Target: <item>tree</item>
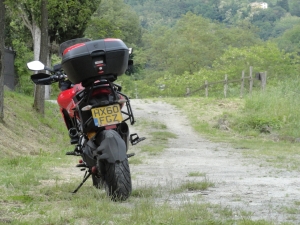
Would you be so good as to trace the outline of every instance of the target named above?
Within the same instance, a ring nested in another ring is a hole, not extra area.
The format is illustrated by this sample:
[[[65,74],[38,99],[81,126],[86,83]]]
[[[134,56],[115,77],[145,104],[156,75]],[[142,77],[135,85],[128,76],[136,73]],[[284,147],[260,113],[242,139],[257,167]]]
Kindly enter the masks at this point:
[[[295,26],[299,24],[300,24],[300,17],[294,16],[292,16],[288,14],[287,16],[283,17],[279,20],[275,22],[274,27],[272,33],[272,37],[276,38],[280,36],[286,31],[293,28]]]
[[[241,24],[241,27],[235,27],[229,28],[222,24],[214,23],[209,20],[191,13],[188,13],[179,20],[173,28],[164,27],[160,26],[156,26],[148,33],[144,35],[145,47],[145,51],[148,56],[147,64],[147,68],[151,68],[157,71],[169,71],[170,73],[179,75],[187,71],[190,73],[198,72],[200,68],[207,67],[211,67],[214,60],[217,58],[230,46],[239,47],[250,46],[260,41],[258,39],[252,32],[252,27],[247,28],[246,24]]]
[[[276,4],[276,5],[281,7],[287,11],[288,13],[289,11],[289,5],[288,0],[278,0]]]
[[[48,55],[49,51],[48,44],[48,17],[47,0],[42,0],[41,3],[41,37],[40,56],[40,61],[45,62],[47,62]],[[39,112],[40,114],[44,115],[44,110],[45,90],[45,86],[41,85],[36,85],[36,89],[35,93],[34,104],[33,106],[35,110]]]
[[[49,0],[47,5],[48,9],[49,19],[49,29],[48,33],[50,37],[50,42],[52,43],[56,41],[60,42],[82,36],[88,22],[90,18],[93,13],[97,8],[99,4],[100,0]],[[6,0],[7,5],[8,4],[10,11],[15,18],[21,17],[24,24],[30,31],[32,36],[34,53],[34,60],[39,60],[40,51],[41,33],[40,27],[41,19],[41,13],[40,8],[41,0],[21,0],[17,1],[13,0]]]
[[[34,60],[39,60],[40,48],[41,35],[40,24],[41,15],[40,8],[40,1],[30,0],[27,1],[23,0],[17,2],[13,0],[7,0],[6,3],[10,12],[12,16],[13,17],[22,19],[23,23],[29,30],[31,34],[33,42],[34,58]]]
[[[91,20],[89,23],[85,33],[86,36],[93,39],[98,39],[110,37],[119,38],[123,40],[127,44],[139,44],[141,40],[141,28],[140,24],[139,19],[135,11],[132,10],[130,6],[126,5],[122,0],[102,0],[100,6],[97,10],[93,15]]]
[[[87,26],[94,12],[96,11],[100,4],[101,0],[48,0],[49,22],[49,28],[50,44],[55,42],[60,43],[75,38],[82,37]]]
[[[5,9],[4,0],[0,0],[0,120],[1,122],[4,118],[4,76],[4,59],[3,61],[4,55],[5,36]]]
[[[300,17],[300,7],[299,0],[290,0],[290,5],[289,3],[290,7],[290,11],[291,15]]]
[[[75,38],[82,37],[88,21],[93,13],[98,7],[100,0],[48,0],[48,5],[47,3],[49,18],[48,22],[49,26],[48,33],[51,44],[55,42],[62,42],[66,40]],[[14,20],[18,22],[20,17],[23,23],[18,27],[25,26],[30,31],[32,44],[34,51],[34,60],[39,60],[41,41],[41,9],[40,11],[41,0],[21,0],[17,1],[13,0],[6,0],[7,5]],[[14,34],[14,41],[20,46],[24,47],[24,42],[30,43],[30,39],[21,40],[16,36],[20,34]],[[42,62],[46,65],[47,60]],[[52,48],[49,54],[53,53]],[[49,62],[47,66],[51,67]],[[27,78],[19,80],[28,80]],[[20,35],[25,36],[22,32]]]
[[[279,48],[284,50],[287,52],[291,52],[289,53],[296,52],[299,56],[300,54],[300,25],[295,25],[292,29],[286,30],[283,34],[283,35],[276,39],[276,40],[278,44]]]
[[[292,76],[296,78],[297,74],[296,69],[297,68],[295,63],[299,59],[293,59],[279,49],[275,43],[269,42],[264,42],[263,44],[240,48],[228,48],[223,55],[214,61],[213,69],[218,72],[219,76],[218,79],[223,78],[224,74],[228,74],[229,79],[234,79],[239,77],[242,70],[247,70],[250,66],[254,67],[256,71],[268,71],[268,82],[275,84],[280,79],[285,79],[285,77],[290,77]],[[247,73],[249,71],[244,71]]]

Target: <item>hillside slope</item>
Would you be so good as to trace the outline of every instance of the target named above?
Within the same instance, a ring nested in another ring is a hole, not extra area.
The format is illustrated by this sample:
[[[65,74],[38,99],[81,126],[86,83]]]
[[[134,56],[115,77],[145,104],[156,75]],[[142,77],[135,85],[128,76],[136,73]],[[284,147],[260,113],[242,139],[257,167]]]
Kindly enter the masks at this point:
[[[4,123],[0,123],[0,151],[6,156],[30,155],[35,155],[41,153],[41,152],[56,151],[67,147],[68,143],[67,130],[66,130],[57,106],[50,103],[46,103],[45,108],[45,117],[43,118],[32,109],[33,99],[34,98],[7,91],[5,92],[4,107]]]

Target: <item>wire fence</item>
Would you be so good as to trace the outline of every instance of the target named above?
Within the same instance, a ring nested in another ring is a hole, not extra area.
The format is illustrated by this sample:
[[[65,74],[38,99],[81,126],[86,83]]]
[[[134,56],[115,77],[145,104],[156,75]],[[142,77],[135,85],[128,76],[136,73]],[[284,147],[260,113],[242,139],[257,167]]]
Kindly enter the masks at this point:
[[[200,91],[205,90],[205,96],[208,97],[209,95],[209,87],[220,84],[223,84],[223,93],[225,98],[227,97],[228,91],[228,84],[231,83],[239,83],[240,81],[240,95],[241,99],[244,96],[245,92],[245,81],[249,81],[249,94],[252,94],[254,78],[253,75],[253,68],[251,65],[250,69],[249,76],[245,76],[245,72],[243,70],[241,78],[237,79],[228,80],[228,76],[229,75],[225,74],[224,80],[213,82],[209,82],[205,80],[204,84],[197,89],[196,90],[192,90],[188,87],[187,87],[185,96],[189,96],[195,93]],[[266,87],[267,75],[267,71],[263,72],[261,72],[257,73],[255,78],[259,80],[261,84],[261,89],[264,91]]]

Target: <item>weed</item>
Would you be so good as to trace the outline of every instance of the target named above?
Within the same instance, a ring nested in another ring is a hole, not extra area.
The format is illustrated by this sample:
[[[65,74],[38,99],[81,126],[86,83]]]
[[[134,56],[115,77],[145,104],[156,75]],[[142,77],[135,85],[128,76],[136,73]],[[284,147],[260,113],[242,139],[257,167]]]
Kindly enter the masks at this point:
[[[145,198],[149,198],[157,196],[158,190],[158,188],[152,187],[144,187],[142,188],[137,188],[133,190],[131,196],[134,197]]]
[[[194,181],[191,181],[183,184],[171,191],[174,193],[179,193],[183,192],[187,190],[188,191],[202,191],[206,190],[210,187],[214,187],[216,185],[212,182],[211,182],[206,178],[203,180],[198,182]]]
[[[152,135],[153,139],[162,140],[167,140],[171,138],[175,138],[178,136],[173,133],[165,131],[156,131],[154,132],[149,133]]]
[[[142,164],[143,162],[144,161],[140,158],[136,156],[132,157],[129,159],[129,164],[138,165],[138,164]]]
[[[206,174],[205,173],[197,172],[190,172],[188,175],[188,176],[193,177],[198,177],[201,176],[199,177],[206,176]]]
[[[165,147],[162,145],[145,145],[141,147],[141,152],[145,152],[151,155],[156,155],[161,153],[161,151],[162,153]]]

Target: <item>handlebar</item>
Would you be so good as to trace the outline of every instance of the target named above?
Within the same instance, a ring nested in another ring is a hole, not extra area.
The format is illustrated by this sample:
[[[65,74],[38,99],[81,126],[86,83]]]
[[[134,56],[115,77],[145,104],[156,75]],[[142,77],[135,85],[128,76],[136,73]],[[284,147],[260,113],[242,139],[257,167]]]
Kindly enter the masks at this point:
[[[39,79],[38,78],[37,83],[43,84],[48,83],[50,84],[55,82],[58,81],[57,76],[55,75],[45,78]]]
[[[39,74],[35,74],[31,76],[32,81],[36,84],[45,85],[49,85],[56,82],[64,79],[68,77],[64,74],[59,73],[54,75],[49,76],[48,74],[40,73]]]

